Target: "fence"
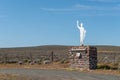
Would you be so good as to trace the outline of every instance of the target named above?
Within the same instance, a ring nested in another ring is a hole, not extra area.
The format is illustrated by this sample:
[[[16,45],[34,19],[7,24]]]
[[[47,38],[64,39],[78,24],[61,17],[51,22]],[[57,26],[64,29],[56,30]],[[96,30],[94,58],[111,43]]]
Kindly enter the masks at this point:
[[[120,63],[120,53],[98,53],[98,63],[115,63],[113,64],[117,63]]]

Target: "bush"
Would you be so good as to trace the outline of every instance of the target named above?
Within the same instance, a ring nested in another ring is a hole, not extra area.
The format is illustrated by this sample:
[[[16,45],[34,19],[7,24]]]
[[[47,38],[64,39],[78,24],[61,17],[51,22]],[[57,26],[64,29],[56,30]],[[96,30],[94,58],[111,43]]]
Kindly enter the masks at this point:
[[[26,59],[22,61],[24,62],[25,63],[26,63],[30,60]]]
[[[13,60],[9,60],[11,61],[6,62],[10,64],[17,63],[19,61]]]
[[[62,63],[69,63],[69,61],[65,59],[61,59],[60,62],[60,63],[64,64]]]
[[[97,69],[103,69],[108,70],[112,68],[110,66],[105,64],[106,65],[99,65],[98,64]]]
[[[109,69],[113,70],[117,70],[118,69],[118,65],[116,64],[99,64],[98,66],[97,64],[97,69],[100,69],[111,70]]]

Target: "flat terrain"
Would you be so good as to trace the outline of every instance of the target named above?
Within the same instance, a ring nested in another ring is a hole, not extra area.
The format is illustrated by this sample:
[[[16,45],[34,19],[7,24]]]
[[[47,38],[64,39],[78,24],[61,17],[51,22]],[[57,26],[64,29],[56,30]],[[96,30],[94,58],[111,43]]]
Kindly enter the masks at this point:
[[[61,70],[49,70],[33,69],[28,69],[21,68],[17,69],[0,69],[0,74],[5,74],[3,75],[7,74],[6,75],[10,74],[15,76],[16,78],[16,75],[18,79],[19,78],[21,77],[22,80],[120,80],[120,76],[113,75],[107,74],[100,74],[88,72],[71,71]],[[1,80],[20,80],[15,78],[13,78],[9,79],[11,78],[6,79],[2,78],[4,79],[0,79]],[[23,78],[25,79],[22,79]]]
[[[43,46],[29,47],[25,47],[9,48],[0,48],[0,63],[18,63],[20,61],[24,62],[29,61],[39,61],[39,62],[44,59],[47,58],[47,59],[51,59],[51,55],[52,57],[51,53],[55,54],[53,55],[54,61],[60,61],[64,59],[68,59],[69,51],[70,50],[72,46],[68,46],[56,45],[45,45],[47,46]],[[98,63],[119,63],[120,61],[120,46],[103,46],[105,45],[98,46],[92,45],[96,47],[97,47],[98,57]]]
[[[41,65],[37,64],[31,65],[27,63],[22,64],[24,65],[19,65],[18,63],[12,64],[6,64],[2,63],[2,62],[13,61],[21,61],[25,59],[27,60],[34,59],[32,60],[41,59],[42,56],[46,56],[46,54],[49,58],[52,51],[53,51],[55,55],[58,55],[58,57],[55,56],[55,58],[59,58],[63,59],[68,57],[67,53],[68,54],[69,53],[68,50],[72,47],[70,46],[40,46],[42,47],[37,47],[19,48],[4,48],[0,49],[0,60],[2,64],[0,64],[0,80],[120,80],[120,73],[119,71],[111,70],[102,70],[84,71],[82,72],[74,70],[70,70],[68,66],[68,64],[64,64],[53,63],[49,65],[50,64],[45,65],[39,64]],[[120,47],[114,46],[96,46],[98,50],[98,60],[102,62],[104,62],[104,60],[106,57],[106,56],[108,57],[107,61],[111,62],[115,62],[119,61],[120,57]],[[60,63],[60,61],[58,62]]]

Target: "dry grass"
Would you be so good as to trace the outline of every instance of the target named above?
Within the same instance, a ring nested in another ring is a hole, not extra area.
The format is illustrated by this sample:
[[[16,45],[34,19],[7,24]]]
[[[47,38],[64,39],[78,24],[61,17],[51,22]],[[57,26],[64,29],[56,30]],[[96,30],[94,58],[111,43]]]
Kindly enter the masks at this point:
[[[32,80],[32,79],[18,75],[10,74],[0,74],[0,80]]]
[[[10,69],[14,68],[12,69],[17,68],[21,68],[34,69],[60,69],[58,70],[62,69],[70,71],[82,71],[78,69],[73,69],[69,68],[69,64],[64,64],[56,63],[52,63],[50,64],[43,64],[39,65],[37,64],[33,65],[27,64],[22,65],[16,64],[0,64],[0,69]],[[107,70],[101,69],[97,69],[95,70],[84,70],[83,72],[93,73],[102,74],[108,74],[119,75],[120,77],[120,70]],[[12,76],[16,77],[16,75],[10,75],[10,78]],[[1,78],[0,79],[1,80],[3,80]],[[6,80],[8,79],[3,79],[5,80]],[[5,74],[4,76],[6,76]],[[1,74],[0,76],[1,77]]]
[[[39,64],[41,65],[37,64],[32,65],[28,64],[22,64],[24,65],[15,64],[0,64],[0,68],[2,69],[6,69],[11,68],[9,69],[14,68],[30,68],[35,69],[33,68],[38,69],[64,69],[68,67],[70,65],[68,64],[64,64],[56,63],[53,63],[49,64]]]
[[[91,70],[88,72],[92,73],[103,74],[117,75],[120,76],[120,71],[118,70]]]

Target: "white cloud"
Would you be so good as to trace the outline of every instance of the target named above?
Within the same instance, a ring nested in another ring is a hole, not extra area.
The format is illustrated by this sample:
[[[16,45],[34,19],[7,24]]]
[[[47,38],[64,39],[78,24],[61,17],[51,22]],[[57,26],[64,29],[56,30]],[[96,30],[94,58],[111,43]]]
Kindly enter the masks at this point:
[[[83,10],[83,7],[82,9],[81,8],[80,10],[78,6],[77,9],[64,9],[50,8],[40,8],[45,11],[56,12],[64,12],[62,13],[67,12],[76,11],[76,12],[80,11],[84,10],[91,10],[90,12],[86,13],[85,11],[85,14],[84,11],[82,12],[84,13],[81,13],[80,12],[79,16],[120,16],[118,12],[117,14],[114,10],[120,10],[120,8],[112,8],[114,9],[108,8],[103,8],[105,9],[96,7],[92,7],[88,8],[86,7],[85,6]],[[94,10],[99,10],[97,11],[96,11]],[[94,12],[96,13],[91,13]],[[102,11],[98,11],[100,10]],[[111,12],[112,10],[112,14]],[[104,10],[104,11],[103,12],[103,10]],[[108,10],[109,10],[109,11],[108,12]]]
[[[101,12],[97,13],[87,13],[81,14],[78,16],[120,16],[119,14],[115,13],[104,13]]]
[[[120,10],[120,5],[114,6],[106,6],[108,7],[104,6],[98,6],[86,5],[76,4],[71,7],[67,8],[39,8],[44,11],[48,11],[61,12],[67,12],[76,11],[89,10],[93,11],[97,10],[102,11],[115,11]]]
[[[62,12],[67,11],[74,11],[76,9],[68,8],[40,8],[41,10],[48,11],[56,11],[57,13],[57,11],[61,12],[62,10]]]
[[[60,12],[64,12],[75,11],[86,10],[93,9],[93,7],[85,5],[75,4],[77,5],[74,5],[68,8],[40,8],[41,10],[46,11],[55,11],[58,12],[56,11]]]
[[[120,5],[110,6],[101,6],[87,5],[76,4],[70,7],[64,8],[39,8],[43,11],[54,12],[64,12],[62,13],[67,12],[83,12],[79,14],[81,15],[79,16],[120,16],[119,14],[120,12]],[[86,12],[87,10],[87,14]]]
[[[110,2],[108,3],[115,2],[120,2],[120,0],[89,0],[87,1],[99,2]]]
[[[93,9],[95,7],[87,5],[75,4],[77,5],[72,6],[76,9],[81,10],[86,9],[84,10],[88,9],[86,10],[90,9]]]

